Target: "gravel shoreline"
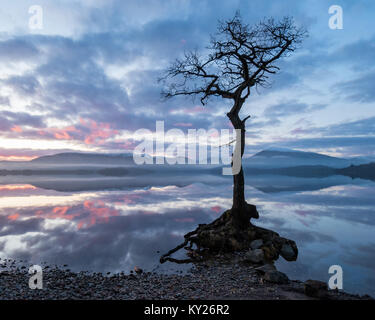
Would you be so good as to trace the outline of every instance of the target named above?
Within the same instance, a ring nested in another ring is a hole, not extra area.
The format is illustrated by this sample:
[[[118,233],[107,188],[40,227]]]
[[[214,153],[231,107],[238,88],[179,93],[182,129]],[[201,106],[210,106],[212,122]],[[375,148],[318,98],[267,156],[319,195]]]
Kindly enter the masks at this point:
[[[323,283],[312,282],[309,291],[305,282],[289,280],[284,274],[277,271],[272,264],[261,267],[234,262],[223,261],[217,259],[196,264],[188,274],[162,274],[147,272],[137,269],[137,273],[126,274],[124,273],[110,274],[79,272],[73,272],[66,268],[44,266],[43,271],[43,289],[30,289],[28,284],[30,276],[25,266],[17,266],[14,261],[2,259],[0,263],[0,300],[140,300],[181,300],[185,299],[214,300],[228,299],[271,300],[294,300],[317,299],[347,300],[372,299],[368,296],[360,296],[329,290],[315,290],[315,286]]]

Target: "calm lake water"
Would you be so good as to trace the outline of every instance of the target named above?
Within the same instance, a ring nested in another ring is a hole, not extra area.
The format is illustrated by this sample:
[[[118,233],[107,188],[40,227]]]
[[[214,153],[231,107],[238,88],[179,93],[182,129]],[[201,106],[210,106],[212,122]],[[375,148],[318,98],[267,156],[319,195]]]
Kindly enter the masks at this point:
[[[137,183],[128,183],[122,178],[109,178],[105,179],[68,177],[63,179],[18,177],[11,180],[0,180],[0,257],[26,260],[31,264],[68,264],[71,270],[80,271],[84,270],[105,272],[130,271],[137,265],[148,271],[168,272],[185,268],[168,263],[162,265],[158,263],[160,255],[181,242],[184,234],[196,228],[198,223],[209,223],[231,205],[231,179],[202,175],[197,179],[192,179],[191,175],[173,175],[173,179],[155,178],[150,186],[147,182],[147,176],[137,179]],[[278,268],[292,279],[317,279],[328,282],[329,277],[328,270],[331,265],[340,265],[344,272],[344,290],[355,293],[375,295],[375,182],[339,177],[333,177],[321,179],[310,179],[273,176],[247,176],[246,196],[249,202],[257,205],[261,217],[253,223],[274,230],[282,236],[295,240],[299,248],[299,256],[297,262],[287,262],[280,258],[277,262]]]

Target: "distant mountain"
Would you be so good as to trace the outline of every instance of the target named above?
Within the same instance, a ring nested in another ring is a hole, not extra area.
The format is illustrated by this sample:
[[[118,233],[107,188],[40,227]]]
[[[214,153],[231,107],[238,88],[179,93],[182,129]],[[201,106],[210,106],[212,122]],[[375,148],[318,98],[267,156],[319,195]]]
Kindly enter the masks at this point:
[[[93,164],[102,165],[133,165],[134,163],[132,154],[104,154],[82,153],[62,153],[48,156],[43,156],[30,161],[31,163],[36,164],[42,164],[59,165],[57,164],[66,165],[95,165]]]
[[[59,164],[68,165],[108,165],[112,166],[123,165],[135,165],[134,159],[132,153],[122,154],[106,154],[84,153],[61,153],[53,155],[47,156],[42,156],[38,158],[31,160],[30,163],[37,164],[42,164],[55,165]],[[188,163],[188,158],[178,158],[178,162],[183,162]],[[146,158],[151,161],[152,156],[142,156],[142,158]],[[153,162],[156,163],[156,158],[153,158]],[[163,162],[167,163],[166,158]]]
[[[364,179],[375,180],[375,162],[358,166],[352,165],[346,168],[336,170],[337,173],[343,175],[348,176],[352,178],[359,178]]]
[[[247,159],[243,159],[243,163],[244,167],[259,168],[282,168],[302,166],[324,166],[334,168],[342,168],[350,166],[352,164],[362,164],[364,160],[358,159],[345,159],[334,157],[312,152],[308,152],[286,149],[279,149],[273,148],[271,149],[264,150]]]
[[[166,160],[164,165],[135,165],[132,154],[110,154],[76,153],[72,152],[40,157],[28,162],[18,162],[0,163],[0,176],[57,176],[66,175],[72,176],[95,175],[113,177],[126,177],[142,175],[153,172],[170,176],[182,174],[186,175],[207,173],[212,175],[222,175],[222,165],[169,165]],[[305,178],[322,178],[337,175],[342,175],[357,178],[370,179],[374,180],[374,163],[364,165],[360,163],[366,159],[344,159],[311,152],[306,152],[287,149],[273,148],[259,152],[250,158],[242,159],[245,175],[274,175]]]
[[[141,167],[132,166],[127,168],[123,167],[115,168],[117,167],[99,169],[94,167],[95,168],[79,169],[67,169],[66,167],[54,169],[50,169],[46,168],[42,169],[34,169],[12,170],[6,170],[0,169],[0,176],[57,176],[66,175],[75,176],[92,175],[111,176],[116,177],[131,176],[135,176],[150,173],[150,170],[145,169]]]
[[[260,152],[249,158],[242,159],[244,167],[259,168],[282,168],[302,166],[324,166],[334,168],[344,168],[352,165],[358,165],[368,163],[364,158],[348,159],[344,159],[311,152],[306,152],[289,149],[271,148]],[[46,156],[42,156],[28,162],[14,163],[17,167],[25,165],[38,166],[38,167],[46,165],[51,166],[62,166],[66,165],[83,166],[107,166],[111,167],[116,166],[129,166],[134,165],[133,154],[129,153],[123,154],[107,154],[85,153],[77,153],[72,152],[68,153],[62,153]],[[11,163],[3,164],[4,170],[6,165],[11,165]],[[171,167],[167,163],[165,160],[166,166]],[[189,162],[185,159],[185,163]],[[201,167],[208,167],[203,165]]]

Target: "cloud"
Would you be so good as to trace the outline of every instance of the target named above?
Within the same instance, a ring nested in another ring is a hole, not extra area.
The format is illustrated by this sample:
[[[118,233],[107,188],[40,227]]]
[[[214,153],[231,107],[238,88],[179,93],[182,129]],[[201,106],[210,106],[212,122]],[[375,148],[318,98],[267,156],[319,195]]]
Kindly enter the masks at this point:
[[[318,14],[322,8],[311,10],[311,6],[297,1],[290,1],[288,7],[275,2],[252,1],[222,2],[213,10],[210,1],[184,1],[180,2],[151,0],[137,5],[122,1],[91,1],[83,3],[72,0],[67,4],[58,1],[47,5],[45,12],[46,29],[38,34],[10,29],[0,39],[1,77],[0,110],[21,114],[17,116],[0,113],[0,123],[3,137],[28,137],[34,139],[53,139],[76,143],[90,143],[90,147],[105,151],[132,145],[130,141],[119,141],[116,136],[143,128],[154,130],[156,120],[165,120],[166,130],[177,126],[196,128],[229,128],[226,113],[229,107],[227,102],[215,100],[202,110],[195,101],[182,97],[166,101],[160,99],[161,84],[156,82],[162,70],[173,60],[188,50],[197,48],[204,51],[209,39],[209,34],[215,32],[217,20],[230,17],[237,9],[241,9],[242,17],[251,24],[268,15],[279,17],[289,13],[300,23],[315,31],[322,19]],[[326,31],[311,33],[309,38],[304,41],[302,49],[280,62],[281,72],[270,79],[274,83],[272,87],[250,97],[256,101],[266,98],[264,116],[249,120],[248,124],[257,129],[277,126],[281,134],[290,135],[290,130],[281,118],[305,115],[325,109],[335,94],[331,93],[320,102],[311,97],[311,92],[316,96],[327,88],[315,86],[311,79],[329,78],[336,91],[344,95],[343,101],[373,102],[372,88],[373,76],[361,74],[365,71],[357,66],[363,61],[369,66],[373,56],[373,36],[358,39],[346,35],[342,41],[332,38],[328,26]],[[298,126],[292,133],[304,137],[311,133],[314,123],[308,127]],[[97,132],[80,124],[80,119],[95,121],[100,127]],[[252,138],[270,140],[270,134],[266,129],[252,133]],[[358,81],[343,81],[346,67],[358,76]],[[61,22],[65,15],[74,11],[78,13],[70,15],[69,25],[65,30]],[[29,113],[32,118],[26,119],[23,113]],[[105,128],[109,123],[112,134]],[[346,118],[339,115],[337,122]],[[326,129],[322,128],[321,134],[326,134]],[[17,6],[10,5],[13,11]]]
[[[11,63],[19,61],[29,61],[35,59],[40,52],[36,46],[31,42],[22,37],[20,38],[15,38],[0,42],[0,59],[3,61],[11,62]]]
[[[36,158],[40,156],[48,155],[52,155],[57,153],[68,152],[72,150],[68,149],[51,149],[47,150],[29,149],[24,149],[6,148],[0,147],[0,161],[7,160],[22,160],[27,161]]]
[[[27,75],[23,76],[14,76],[10,77],[4,81],[3,80],[3,84],[11,88],[21,96],[32,96],[36,94],[37,90],[41,88],[41,86],[39,82],[35,77]]]
[[[280,146],[305,150],[311,149],[318,150],[322,150],[324,154],[324,152],[332,151],[340,154],[344,156],[360,155],[375,156],[375,136],[357,137],[353,137],[350,136],[346,137],[323,137],[307,138],[291,139],[287,141],[281,141],[277,143]]]
[[[110,268],[111,272],[121,267],[121,271],[133,269],[134,265],[141,265],[143,269],[150,270],[157,265],[161,252],[166,252],[176,245],[181,242],[184,234],[195,227],[197,222],[207,223],[217,215],[218,210],[212,212],[211,207],[218,204],[217,188],[210,186],[205,187],[205,208],[195,206],[203,202],[196,200],[202,198],[201,186],[195,185],[182,188],[172,187],[137,190],[103,193],[98,197],[92,198],[92,194],[86,194],[76,202],[68,196],[61,200],[69,204],[58,204],[55,197],[49,205],[17,207],[16,213],[13,207],[4,208],[4,215],[0,215],[0,225],[7,228],[0,228],[0,252],[5,255],[20,259],[34,259],[62,264],[68,263],[70,268],[80,271],[89,269],[99,271]],[[22,194],[22,187],[27,187],[20,185],[18,189],[9,190],[8,196],[12,197]],[[172,194],[178,195],[180,200],[175,202],[176,206],[172,208],[170,204]],[[13,247],[8,244],[17,238],[23,247]],[[229,197],[225,199],[220,199],[219,204],[225,207]],[[16,219],[10,220],[9,216],[15,217],[15,213],[19,214]],[[70,243],[69,250],[65,243]],[[35,194],[41,190],[35,189]],[[188,208],[184,203],[190,203]],[[49,237],[50,242],[46,241]]]
[[[272,119],[281,117],[285,117],[293,115],[299,115],[305,113],[312,112],[324,109],[327,105],[319,104],[314,104],[310,105],[305,103],[302,103],[296,100],[290,100],[288,101],[279,103],[271,106],[265,109],[264,114],[265,117]]]
[[[355,79],[347,81],[337,83],[334,87],[340,94],[342,96],[346,99],[359,103],[370,103],[375,101],[375,71],[367,73]]]
[[[6,106],[10,106],[10,102],[9,97],[0,96],[0,105]]]
[[[375,59],[375,37],[373,36],[367,39],[360,39],[344,45],[338,48],[328,56],[329,63],[347,63],[351,65],[353,71],[366,71],[371,68]]]
[[[44,122],[42,117],[41,116],[37,116],[31,115],[25,112],[0,111],[0,131],[6,132],[10,130],[10,128],[17,126],[28,126],[36,128],[39,128],[44,127]]]
[[[330,135],[334,135],[357,136],[359,135],[364,136],[375,136],[375,117],[370,117],[364,119],[353,121],[332,125],[325,128],[320,128],[319,131],[324,132]]]

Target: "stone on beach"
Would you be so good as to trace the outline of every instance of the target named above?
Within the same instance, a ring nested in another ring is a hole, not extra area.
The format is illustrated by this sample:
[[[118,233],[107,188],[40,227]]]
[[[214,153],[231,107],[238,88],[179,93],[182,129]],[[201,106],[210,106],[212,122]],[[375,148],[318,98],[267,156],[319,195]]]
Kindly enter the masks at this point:
[[[136,266],[135,265],[134,270],[137,274],[139,274],[143,273],[143,271],[140,267]]]

